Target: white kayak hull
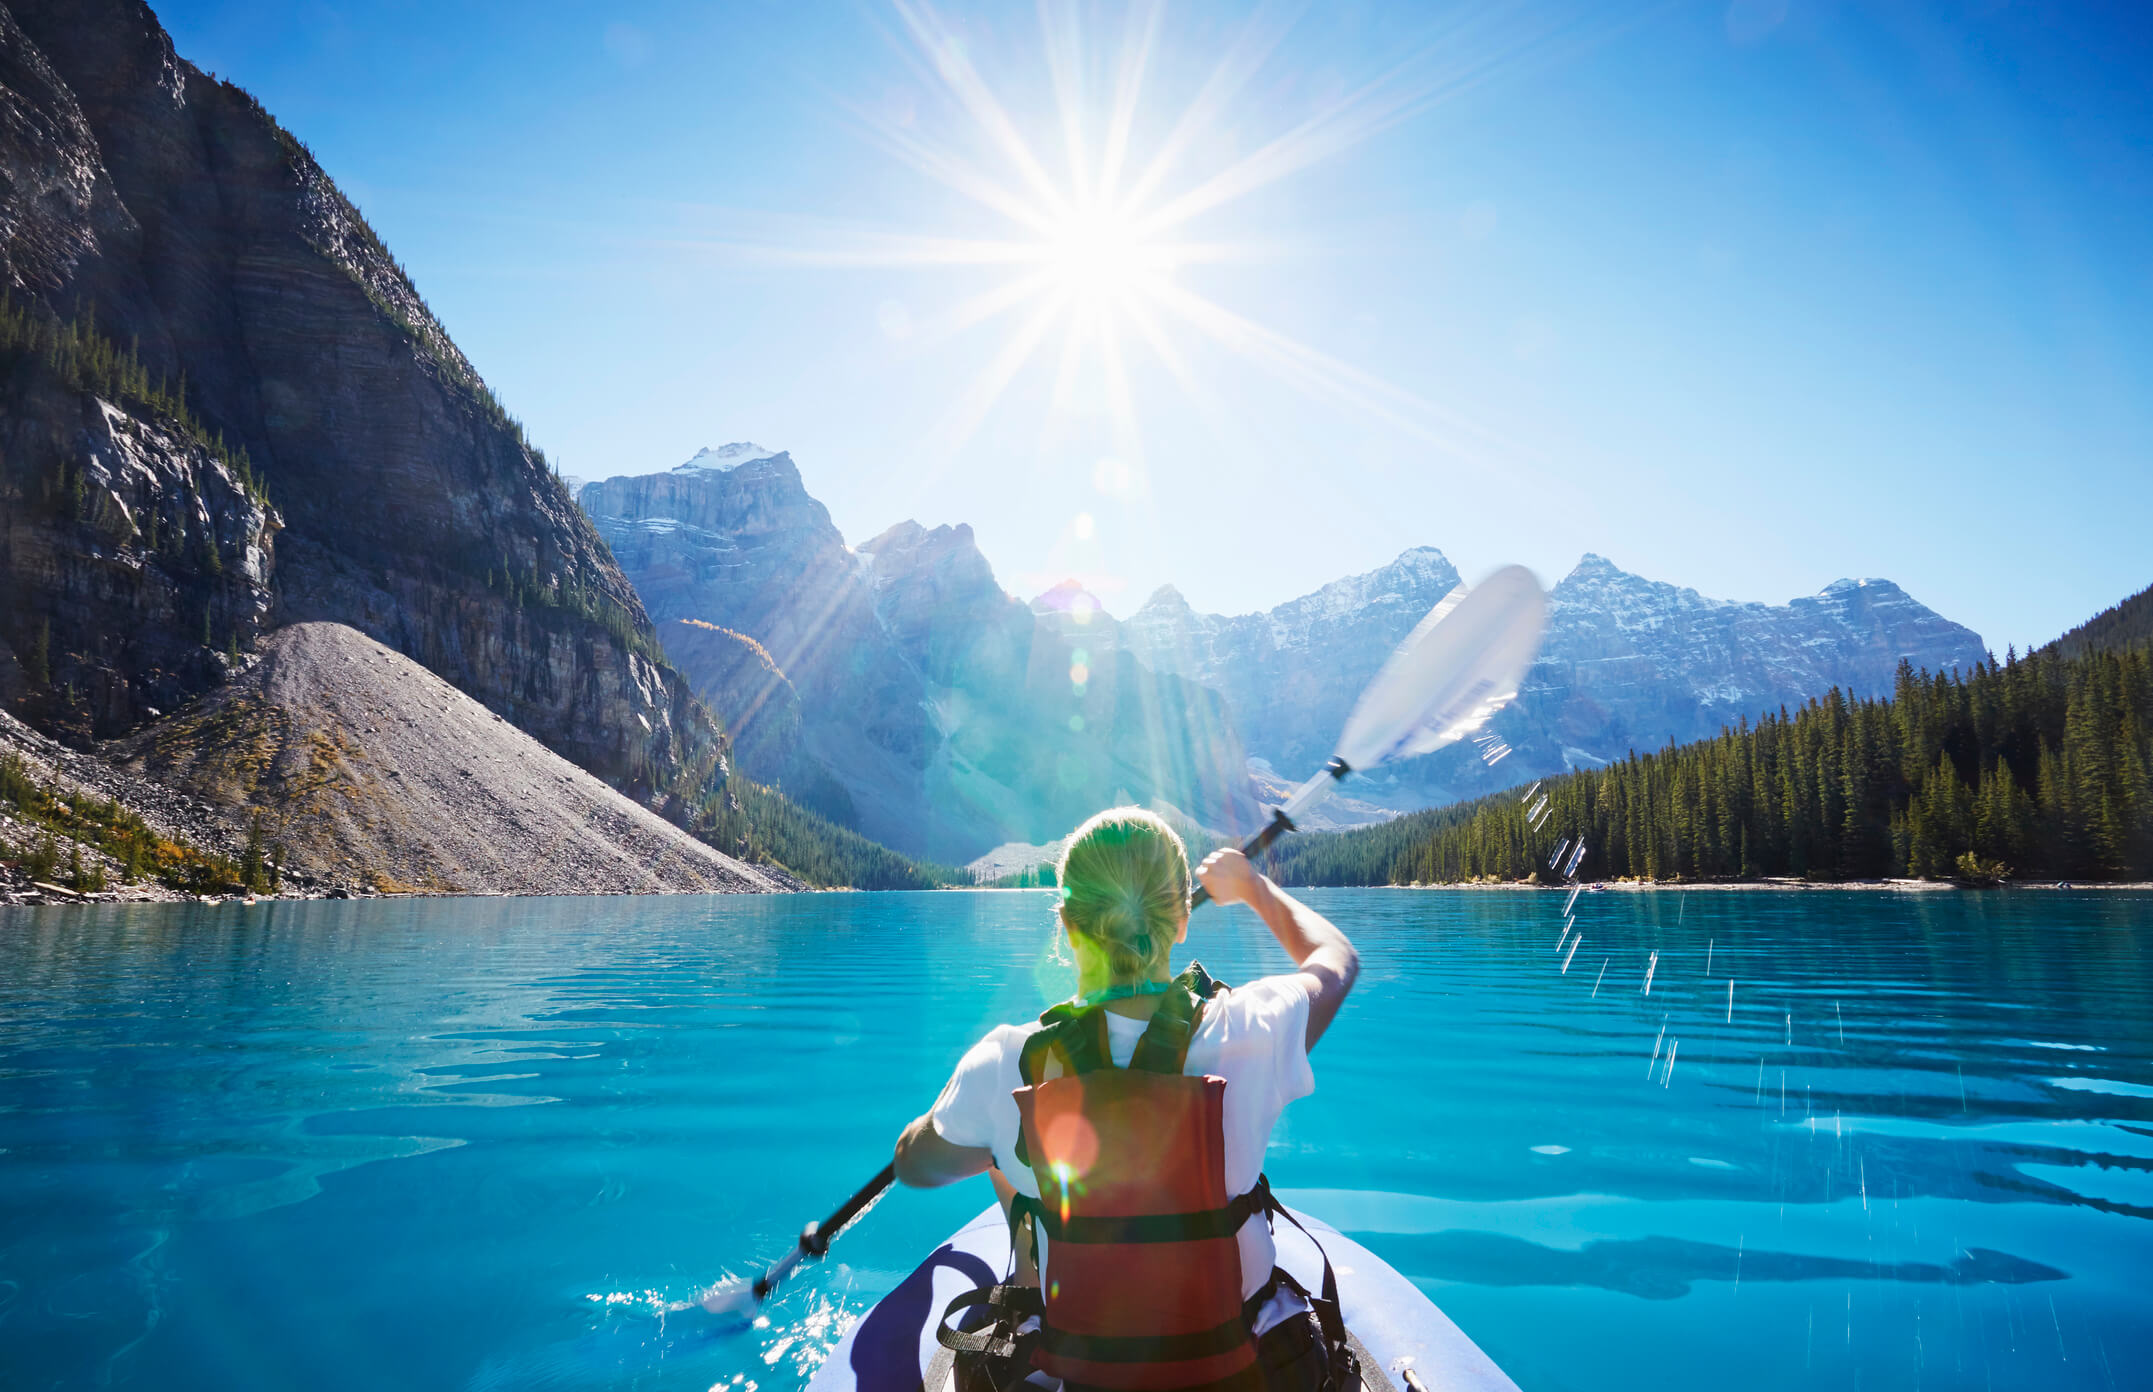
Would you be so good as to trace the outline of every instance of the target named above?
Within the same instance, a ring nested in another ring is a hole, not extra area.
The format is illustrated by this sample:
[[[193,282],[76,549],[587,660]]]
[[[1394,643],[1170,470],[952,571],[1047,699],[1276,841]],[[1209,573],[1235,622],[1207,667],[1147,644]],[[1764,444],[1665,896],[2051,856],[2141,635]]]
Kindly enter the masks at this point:
[[[963,1291],[995,1281],[1009,1268],[1007,1225],[997,1204],[963,1227],[855,1324],[809,1383],[810,1392],[946,1392],[950,1359],[935,1337],[935,1327],[949,1301]],[[1331,1258],[1349,1331],[1363,1350],[1364,1383],[1371,1392],[1407,1392],[1407,1369],[1431,1392],[1516,1392],[1515,1385],[1424,1293],[1367,1250],[1317,1219],[1295,1212]],[[1288,1223],[1277,1224],[1276,1241],[1279,1264],[1311,1290],[1320,1288],[1323,1264],[1314,1243]]]

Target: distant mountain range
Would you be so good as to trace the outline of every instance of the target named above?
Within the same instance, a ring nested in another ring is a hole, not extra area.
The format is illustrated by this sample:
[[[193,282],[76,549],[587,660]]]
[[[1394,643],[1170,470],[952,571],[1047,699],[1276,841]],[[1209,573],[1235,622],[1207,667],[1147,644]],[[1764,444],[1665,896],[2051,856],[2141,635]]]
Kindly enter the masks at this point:
[[[1221,698],[1197,685],[1064,639],[998,585],[969,528],[903,523],[850,548],[787,454],[744,444],[703,451],[677,469],[585,484],[580,499],[662,628],[673,661],[732,731],[743,767],[819,811],[901,851],[967,860],[1005,841],[1048,841],[1110,801],[1165,803],[1202,824],[1233,829],[1252,823],[1258,804]]]
[[[850,549],[786,453],[739,443],[701,452],[678,468],[584,485],[579,496],[652,613],[678,666],[732,729],[745,766],[833,817],[902,849],[967,860],[1003,843],[1051,840],[1111,795],[1170,805],[1201,824],[1226,833],[1322,764],[1357,694],[1403,635],[1461,579],[1442,552],[1425,547],[1260,614],[1200,615],[1170,586],[1120,622],[1072,582],[1022,604],[999,588],[968,527],[903,524]],[[1325,824],[1352,825],[1700,735],[1837,687],[1863,696],[1888,691],[1899,663],[1946,671],[1981,660],[1981,640],[1882,580],[1843,580],[1781,606],[1723,601],[1633,575],[1591,554],[1554,588],[1544,653],[1497,728],[1514,750],[1494,769],[1453,748],[1357,782]]]
[[[1979,635],[1925,608],[1888,580],[1842,580],[1781,606],[1718,600],[1626,572],[1590,553],[1551,590],[1548,634],[1516,701],[1492,726],[1515,751],[1490,768],[1461,746],[1386,769],[1354,788],[1360,797],[1401,810],[1444,803],[1568,769],[1603,765],[1629,754],[1712,734],[1730,724],[1837,689],[1862,696],[1888,693],[1900,662],[1936,672],[1969,667],[1985,655]],[[1224,694],[1249,751],[1292,779],[1319,768],[1354,699],[1394,645],[1460,578],[1439,551],[1418,547],[1388,565],[1262,613],[1229,618],[1196,614],[1169,586],[1116,628],[1120,643],[1160,670],[1185,674]]]

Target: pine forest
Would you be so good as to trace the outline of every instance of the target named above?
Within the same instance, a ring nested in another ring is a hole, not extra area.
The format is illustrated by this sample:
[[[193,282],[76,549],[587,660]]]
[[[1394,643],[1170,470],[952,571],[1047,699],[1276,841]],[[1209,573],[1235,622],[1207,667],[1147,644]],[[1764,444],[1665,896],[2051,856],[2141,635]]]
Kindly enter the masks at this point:
[[[1792,877],[1821,880],[1918,877],[1990,882],[2006,879],[2130,880],[2153,876],[2153,650],[2140,645],[2063,656],[2053,647],[1958,675],[1918,673],[1903,665],[1889,699],[1851,699],[1835,690],[1789,715],[1785,710],[1702,741],[1548,781],[1548,811],[1535,828],[1527,820],[1537,806],[1508,793],[1362,830],[1288,839],[1274,852],[1270,872],[1286,883],[1312,885],[1398,884],[1551,878],[1548,857],[1565,838],[1585,837],[1581,878],[1673,881]]]

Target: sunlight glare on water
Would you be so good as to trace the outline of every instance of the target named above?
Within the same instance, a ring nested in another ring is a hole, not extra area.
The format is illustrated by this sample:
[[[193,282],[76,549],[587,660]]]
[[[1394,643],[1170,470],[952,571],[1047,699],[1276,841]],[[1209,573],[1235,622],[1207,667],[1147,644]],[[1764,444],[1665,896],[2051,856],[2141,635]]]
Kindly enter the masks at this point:
[[[864,1307],[990,1198],[984,1181],[892,1196],[740,1333],[687,1304],[720,1276],[752,1274],[879,1167],[969,1042],[1070,985],[1048,948],[1048,894],[1008,893],[651,899],[464,900],[0,911],[0,1387],[797,1389]],[[1267,1167],[1289,1200],[1346,1230],[1418,1283],[1525,1388],[2128,1387],[2153,1357],[2144,1272],[2153,1269],[2153,896],[2122,893],[1701,893],[1669,895],[1327,890],[1311,895],[1362,947],[1362,985],[1314,1059],[1319,1091],[1287,1112]],[[1251,917],[1204,909],[1190,947],[1225,980],[1284,965]],[[1575,972],[1547,947],[1557,929],[1594,947]]]

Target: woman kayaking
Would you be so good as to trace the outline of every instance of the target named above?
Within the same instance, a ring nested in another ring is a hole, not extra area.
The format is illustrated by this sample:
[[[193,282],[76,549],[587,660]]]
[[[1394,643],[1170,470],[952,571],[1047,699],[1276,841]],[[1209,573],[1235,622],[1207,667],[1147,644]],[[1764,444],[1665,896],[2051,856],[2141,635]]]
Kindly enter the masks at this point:
[[[1357,1385],[1335,1303],[1311,1294],[1274,1265],[1273,1202],[1260,1171],[1270,1132],[1286,1105],[1314,1090],[1308,1054],[1334,1018],[1358,975],[1358,954],[1339,929],[1263,876],[1236,850],[1211,854],[1195,874],[1219,904],[1247,903],[1277,938],[1295,970],[1228,989],[1194,964],[1174,975],[1171,950],[1188,935],[1190,872],[1182,841],[1161,818],[1135,807],[1097,814],[1070,837],[1059,865],[1060,922],[1078,966],[1078,995],[1029,1024],[999,1026],[967,1052],[931,1110],[904,1129],[895,1147],[894,1172],[908,1186],[937,1186],[988,1171],[1009,1215],[1016,1268],[1003,1285],[962,1295],[950,1308],[975,1326],[942,1339],[988,1376],[977,1385],[1007,1386],[1031,1367],[1063,1380],[1066,1389],[1303,1389]]]

